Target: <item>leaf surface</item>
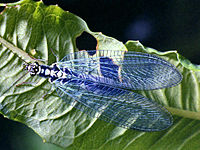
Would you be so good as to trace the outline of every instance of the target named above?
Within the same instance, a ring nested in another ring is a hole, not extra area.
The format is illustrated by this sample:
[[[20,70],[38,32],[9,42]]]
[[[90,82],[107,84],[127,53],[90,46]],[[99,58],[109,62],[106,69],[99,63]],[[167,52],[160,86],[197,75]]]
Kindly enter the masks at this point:
[[[175,51],[170,51],[163,53],[150,48],[145,47],[137,41],[128,41],[125,45],[121,42],[113,38],[104,35],[100,33],[90,31],[85,21],[71,13],[63,10],[57,6],[45,6],[42,1],[36,2],[29,0],[23,0],[16,3],[7,4],[6,7],[0,16],[0,41],[2,44],[0,47],[0,113],[9,119],[17,121],[27,125],[43,138],[45,142],[53,143],[67,149],[125,149],[129,150],[136,149],[153,149],[167,149],[171,150],[180,149],[194,149],[200,146],[199,142],[200,136],[199,105],[199,91],[200,67],[192,64]],[[173,126],[166,130],[159,132],[144,132],[124,129],[94,118],[90,117],[69,105],[59,97],[56,92],[52,89],[52,85],[46,80],[39,77],[31,77],[28,74],[24,76],[25,72],[23,69],[23,59],[29,62],[41,59],[47,64],[51,64],[56,62],[56,58],[53,54],[53,52],[61,59],[70,52],[78,51],[76,44],[76,38],[81,35],[84,31],[90,34],[97,39],[97,49],[113,50],[120,49],[132,51],[137,51],[155,54],[174,64],[181,72],[183,76],[183,80],[179,86],[160,90],[146,91],[134,91],[154,100],[163,105],[174,114],[174,122]],[[21,80],[15,83],[22,76]],[[25,81],[27,84],[20,84]]]

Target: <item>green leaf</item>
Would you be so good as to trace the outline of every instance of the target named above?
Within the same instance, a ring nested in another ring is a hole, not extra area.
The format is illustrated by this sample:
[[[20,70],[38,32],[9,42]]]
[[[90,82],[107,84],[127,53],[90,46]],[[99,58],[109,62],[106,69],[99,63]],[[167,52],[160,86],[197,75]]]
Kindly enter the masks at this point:
[[[0,16],[0,43],[2,43],[0,49],[0,113],[9,119],[17,121],[27,125],[42,137],[43,141],[55,144],[68,149],[131,149],[154,149],[167,149],[171,150],[182,149],[197,149],[200,145],[198,141],[200,137],[199,130],[200,132],[199,95],[199,87],[200,71],[199,66],[194,65],[174,51],[162,53],[150,48],[145,47],[137,41],[128,41],[125,45],[121,42],[115,39],[102,34],[90,31],[85,21],[71,13],[63,10],[57,6],[45,6],[42,1],[36,2],[29,0],[24,0],[16,3],[6,4],[0,4],[7,7]],[[174,114],[174,122],[173,126],[166,130],[159,132],[144,132],[120,128],[95,118],[91,118],[85,114],[74,108],[58,97],[57,93],[52,89],[52,85],[46,80],[39,77],[30,77],[28,74],[24,76],[23,63],[22,59],[31,62],[36,61],[33,58],[45,60],[45,64],[51,64],[57,60],[52,53],[52,50],[60,59],[69,53],[77,51],[76,42],[76,38],[81,35],[84,31],[92,35],[97,41],[97,48],[114,50],[119,49],[145,52],[152,53],[161,57],[174,64],[183,73],[183,80],[181,84],[175,87],[160,90],[146,91],[134,91],[140,93],[147,97],[152,99],[163,105]],[[19,84],[25,82],[27,84]]]

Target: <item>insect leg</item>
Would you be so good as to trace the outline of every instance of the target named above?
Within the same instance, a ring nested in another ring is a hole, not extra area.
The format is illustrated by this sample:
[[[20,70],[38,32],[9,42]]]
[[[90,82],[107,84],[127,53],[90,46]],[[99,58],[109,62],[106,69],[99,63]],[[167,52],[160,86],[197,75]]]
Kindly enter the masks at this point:
[[[52,53],[56,58],[57,63],[59,60],[59,58],[55,53],[51,47],[50,49]]]
[[[18,79],[6,90],[1,94],[3,95],[7,92],[18,82],[26,75],[28,74],[28,72],[24,74]],[[17,86],[17,85],[16,84],[16,86]]]

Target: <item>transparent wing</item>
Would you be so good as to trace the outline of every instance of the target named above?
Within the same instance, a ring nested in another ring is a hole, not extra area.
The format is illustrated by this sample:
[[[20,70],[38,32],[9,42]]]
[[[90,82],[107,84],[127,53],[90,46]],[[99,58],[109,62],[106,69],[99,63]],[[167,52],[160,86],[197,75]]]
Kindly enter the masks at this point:
[[[166,109],[160,106],[151,100],[139,94],[134,93],[130,91],[99,84],[76,79],[71,79],[63,85],[61,80],[56,80],[55,85],[57,88],[58,95],[68,103],[77,108],[83,112],[91,116],[92,117],[96,117],[103,120],[116,125],[122,127],[130,129],[136,129],[144,131],[159,131],[168,128],[172,123],[172,118]]]
[[[175,67],[175,66],[164,60],[160,58],[150,54],[141,53],[133,52],[115,51],[101,50],[95,51],[81,51],[74,53],[70,54],[65,57],[59,62],[57,64],[61,69],[66,67],[74,72],[83,76],[89,80],[100,83],[112,85],[112,86],[137,90],[148,90],[164,88],[174,86],[178,84],[182,80],[182,76],[179,71]]]

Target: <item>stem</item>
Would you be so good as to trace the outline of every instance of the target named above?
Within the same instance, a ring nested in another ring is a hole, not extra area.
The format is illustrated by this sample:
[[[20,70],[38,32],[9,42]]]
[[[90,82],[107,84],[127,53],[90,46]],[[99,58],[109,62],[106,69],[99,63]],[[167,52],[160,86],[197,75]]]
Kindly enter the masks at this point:
[[[26,61],[31,62],[35,62],[36,61],[40,64],[44,64],[40,61],[38,60],[36,60],[27,54],[26,52],[20,49],[12,44],[1,37],[0,38],[0,43],[1,43],[6,47],[12,51],[12,52],[16,54],[26,62]]]
[[[169,110],[173,115],[181,116],[181,117],[193,119],[200,120],[200,112],[194,112],[186,110],[183,110],[175,108],[170,107],[166,107],[168,111]]]

